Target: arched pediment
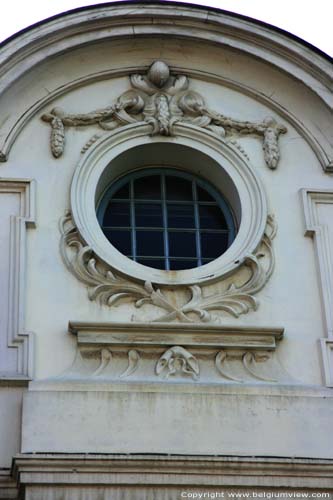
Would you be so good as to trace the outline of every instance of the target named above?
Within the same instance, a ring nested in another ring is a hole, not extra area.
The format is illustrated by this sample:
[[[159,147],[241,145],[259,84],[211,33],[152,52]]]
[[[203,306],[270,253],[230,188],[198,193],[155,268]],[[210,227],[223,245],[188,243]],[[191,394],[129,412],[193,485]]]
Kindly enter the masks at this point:
[[[0,55],[0,107],[2,102],[1,95],[12,96],[13,100],[20,89],[24,88],[24,98],[17,99],[15,111],[6,108],[6,103],[2,106],[4,116],[0,149],[0,159],[5,162],[12,145],[24,126],[50,102],[76,88],[94,82],[145,71],[153,59],[142,52],[144,45],[152,36],[156,42],[156,49],[174,53],[173,60],[168,61],[173,71],[234,88],[265,103],[292,123],[313,149],[324,170],[331,171],[332,146],[325,133],[298,114],[298,110],[290,108],[288,100],[282,91],[277,92],[274,83],[278,77],[290,82],[294,92],[301,90],[310,108],[317,107],[328,115],[332,111],[333,99],[331,91],[333,74],[331,62],[305,44],[272,27],[227,12],[178,4],[159,3],[139,4],[123,2],[79,9],[52,18],[21,33],[4,43]],[[208,65],[206,60],[196,63],[200,57],[199,50],[212,53],[215,64]],[[143,62],[138,65],[137,56],[130,55],[133,43],[133,33]],[[260,71],[267,81],[258,84],[254,75]],[[117,59],[118,51],[129,56],[120,63]],[[184,50],[185,59],[178,57],[175,48],[178,43],[178,50]],[[95,65],[91,63],[93,52],[100,59]],[[252,71],[240,73],[239,68],[251,67]],[[79,62],[73,70],[73,60]],[[194,57],[193,46],[198,54]]]

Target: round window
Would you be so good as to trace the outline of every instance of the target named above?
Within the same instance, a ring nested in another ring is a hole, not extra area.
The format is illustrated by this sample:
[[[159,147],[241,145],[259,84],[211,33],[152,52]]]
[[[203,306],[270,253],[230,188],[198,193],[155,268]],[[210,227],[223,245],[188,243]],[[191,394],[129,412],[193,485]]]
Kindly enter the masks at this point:
[[[148,280],[156,284],[175,286],[209,283],[227,276],[242,265],[246,257],[256,251],[263,237],[267,219],[267,205],[264,190],[260,180],[237,147],[206,131],[193,126],[175,124],[176,135],[172,137],[150,136],[151,128],[145,124],[132,124],[104,135],[97,140],[83,155],[76,169],[71,186],[71,207],[73,220],[82,241],[94,254],[91,261],[101,262],[115,275],[144,282]]]
[[[235,237],[235,227],[234,218],[228,204],[212,185],[194,175],[170,168],[150,168],[129,174],[115,182],[105,191],[97,210],[98,219],[104,234],[111,244],[120,252],[134,261],[149,267],[168,271],[190,269],[204,265],[219,257],[228,249]]]

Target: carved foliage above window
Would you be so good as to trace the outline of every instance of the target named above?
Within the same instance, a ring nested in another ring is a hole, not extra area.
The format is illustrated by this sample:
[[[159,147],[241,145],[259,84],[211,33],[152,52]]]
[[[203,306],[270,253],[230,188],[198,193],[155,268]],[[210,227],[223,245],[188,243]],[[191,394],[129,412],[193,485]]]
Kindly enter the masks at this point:
[[[166,286],[157,287],[149,281],[142,283],[119,274],[110,266],[100,260],[91,247],[85,244],[72,220],[72,216],[69,212],[61,221],[61,252],[67,268],[82,282],[87,285],[89,299],[98,301],[105,306],[110,307],[123,301],[132,302],[138,310],[146,304],[152,305],[159,311],[157,315],[148,318],[144,316],[134,319],[146,321],[169,322],[175,321],[184,323],[201,322],[211,322],[218,323],[222,321],[225,314],[236,317],[258,308],[258,302],[255,296],[265,285],[269,279],[274,269],[274,255],[272,247],[272,241],[276,233],[276,225],[272,216],[268,216],[266,229],[259,247],[255,253],[246,256],[237,269],[226,281],[226,286],[222,292],[209,293],[205,285],[178,285],[171,288]],[[178,305],[178,292],[188,297],[182,304]]]
[[[53,156],[58,159],[64,152],[66,128],[72,127],[96,125],[105,130],[111,130],[124,125],[143,121],[151,125],[151,134],[169,136],[174,134],[174,124],[179,123],[187,123],[211,130],[221,137],[234,134],[250,134],[262,137],[264,156],[267,166],[272,169],[276,169],[280,156],[278,141],[280,134],[286,133],[286,127],[277,123],[273,117],[268,117],[261,122],[242,121],[226,116],[208,108],[205,103],[204,98],[196,91],[189,89],[189,78],[184,75],[171,75],[169,66],[161,61],[155,61],[145,75],[135,74],[130,76],[131,89],[123,93],[113,105],[87,113],[70,113],[60,108],[55,108],[41,117],[43,121],[50,123],[51,127],[50,145]],[[95,134],[83,150],[95,141]]]

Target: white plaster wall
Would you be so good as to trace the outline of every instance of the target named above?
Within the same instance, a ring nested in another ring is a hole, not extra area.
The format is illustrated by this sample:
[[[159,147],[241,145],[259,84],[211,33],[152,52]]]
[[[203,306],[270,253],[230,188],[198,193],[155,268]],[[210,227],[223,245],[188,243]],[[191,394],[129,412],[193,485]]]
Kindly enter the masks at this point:
[[[333,440],[330,431],[332,412],[332,395],[330,390],[323,391],[320,395],[310,391],[275,391],[270,394],[262,388],[252,389],[219,388],[202,386],[188,392],[181,384],[176,384],[170,391],[147,384],[143,390],[132,388],[103,387],[91,389],[87,383],[85,389],[73,383],[59,390],[37,390],[33,387],[24,401],[22,447],[22,453],[145,453],[191,455],[217,455],[294,457],[331,458]],[[309,415],[315,416],[315,422],[310,419]]]
[[[63,107],[69,112],[86,112],[109,105],[130,85],[126,76],[111,78],[101,73],[113,70],[135,68],[148,65],[157,57],[185,72],[194,70],[201,73],[195,78],[190,76],[191,87],[204,95],[208,106],[217,111],[241,120],[260,121],[268,115],[273,115],[288,127],[288,133],[280,138],[281,154],[280,165],[276,171],[269,170],[264,163],[260,139],[253,137],[240,138],[239,142],[245,149],[257,174],[264,184],[271,212],[275,215],[279,230],[274,241],[276,268],[271,280],[259,294],[260,308],[239,318],[225,317],[225,324],[252,326],[284,326],[285,336],[278,349],[278,355],[283,366],[292,376],[304,384],[322,384],[321,363],[317,340],[325,336],[313,242],[304,236],[303,213],[299,195],[300,188],[333,189],[333,177],[324,173],[315,152],[302,134],[303,127],[318,135],[325,145],[329,144],[332,118],[323,103],[300,83],[282,72],[255,59],[227,48],[190,44],[185,41],[155,38],[153,43],[145,39],[91,45],[56,57],[25,76],[0,98],[3,119],[18,115],[54,90],[72,81],[78,80],[77,84],[50,102],[28,122],[16,140],[7,162],[0,166],[2,177],[33,178],[37,181],[37,229],[28,232],[27,249],[26,329],[36,334],[35,373],[37,380],[59,375],[71,365],[76,349],[76,340],[67,333],[68,320],[93,321],[128,321],[133,311],[128,304],[110,309],[88,300],[86,288],[65,268],[59,253],[59,220],[70,206],[69,191],[71,180],[83,146],[98,129],[94,127],[67,130],[65,155],[57,160],[52,157],[49,147],[49,126],[40,120],[40,115],[55,106]],[[101,75],[81,86],[79,79],[95,72]],[[6,458],[14,453],[17,441],[13,438],[10,445],[6,446]],[[293,126],[288,116],[295,116],[298,124]],[[321,440],[314,455],[320,457]],[[26,450],[31,451],[35,443],[30,443]],[[1,433],[6,431],[5,424],[1,424]],[[300,411],[306,412],[306,402]]]
[[[312,240],[304,238],[303,216],[298,192],[302,187],[333,188],[333,179],[323,171],[314,153],[299,132],[288,122],[287,117],[278,114],[263,102],[262,96],[296,115],[300,123],[308,128],[320,122],[325,134],[328,124],[328,114],[319,100],[309,94],[300,83],[287,78],[284,74],[253,59],[226,49],[194,47],[184,42],[163,40],[154,40],[154,47],[147,41],[107,44],[74,51],[41,66],[38,71],[28,76],[8,93],[7,106],[18,105],[43,97],[46,93],[62,84],[87,74],[114,69],[146,65],[158,57],[175,66],[203,71],[210,74],[208,83],[190,77],[190,87],[205,95],[208,107],[235,118],[261,121],[266,116],[272,114],[288,127],[288,133],[280,137],[281,153],[280,165],[276,171],[268,170],[264,163],[260,139],[253,137],[240,138],[239,143],[245,148],[258,175],[264,183],[271,211],[275,216],[279,228],[274,244],[276,255],[276,269],[270,281],[259,295],[261,304],[258,310],[236,319],[226,316],[225,324],[262,325],[280,325],[285,327],[285,338],[279,349],[280,360],[292,376],[307,384],[321,384],[320,360],[316,341],[324,336]],[[63,265],[58,248],[59,240],[58,221],[69,206],[69,190],[71,179],[83,145],[98,129],[94,126],[67,130],[65,155],[57,161],[52,157],[49,148],[49,127],[41,121],[39,113],[26,126],[13,147],[9,161],[1,166],[2,175],[27,176],[37,179],[37,229],[28,234],[28,260],[27,328],[37,333],[36,376],[42,378],[58,374],[68,367],[74,355],[75,343],[66,332],[69,319],[100,321],[126,320],[129,309],[127,305],[108,309],[88,300],[85,287],[74,278]],[[44,106],[46,112],[55,106],[61,106],[69,112],[85,112],[111,104],[123,90],[129,88],[127,76],[90,83],[74,89]],[[240,91],[240,85],[256,90],[257,97],[246,95]],[[230,79],[226,86],[211,82],[215,76]]]

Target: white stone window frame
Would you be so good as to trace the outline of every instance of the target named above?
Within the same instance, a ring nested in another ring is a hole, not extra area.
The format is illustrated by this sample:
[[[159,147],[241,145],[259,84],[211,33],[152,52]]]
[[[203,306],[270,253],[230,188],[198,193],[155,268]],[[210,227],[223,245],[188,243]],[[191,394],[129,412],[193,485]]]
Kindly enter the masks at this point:
[[[85,153],[76,167],[71,186],[71,208],[73,220],[81,237],[100,259],[113,269],[128,277],[144,282],[148,280],[161,285],[182,285],[201,284],[223,279],[242,265],[246,257],[254,253],[262,241],[268,216],[267,202],[263,186],[258,176],[254,171],[249,162],[236,146],[217,137],[211,132],[192,125],[184,124],[175,125],[175,135],[171,137],[150,136],[151,129],[148,124],[140,123],[123,127],[101,137]],[[193,161],[185,162],[176,158],[172,165],[198,175],[196,156],[204,154],[210,163],[198,174],[215,186],[229,202],[234,212],[238,225],[238,230],[235,240],[225,253],[213,261],[198,268],[176,271],[167,271],[150,268],[130,260],[113,247],[103,233],[96,216],[96,206],[105,188],[121,176],[139,168],[147,168],[149,162],[155,167],[154,158],[148,158],[145,165],[140,164],[140,158],[133,163],[127,162],[119,166],[116,158],[133,148],[159,144],[163,147],[172,149],[176,145],[182,148],[189,148]]]

